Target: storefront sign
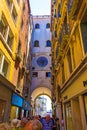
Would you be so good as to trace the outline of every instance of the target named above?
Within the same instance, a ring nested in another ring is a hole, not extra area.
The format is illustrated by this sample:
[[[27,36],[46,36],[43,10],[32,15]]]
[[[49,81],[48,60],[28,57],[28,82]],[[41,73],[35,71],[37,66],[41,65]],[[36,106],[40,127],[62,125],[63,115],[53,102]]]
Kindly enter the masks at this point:
[[[30,110],[31,108],[29,102],[25,100],[23,100],[23,106],[22,106],[24,110]]]
[[[20,96],[15,93],[13,93],[12,98],[11,104],[17,106],[22,107],[23,101],[23,100]]]

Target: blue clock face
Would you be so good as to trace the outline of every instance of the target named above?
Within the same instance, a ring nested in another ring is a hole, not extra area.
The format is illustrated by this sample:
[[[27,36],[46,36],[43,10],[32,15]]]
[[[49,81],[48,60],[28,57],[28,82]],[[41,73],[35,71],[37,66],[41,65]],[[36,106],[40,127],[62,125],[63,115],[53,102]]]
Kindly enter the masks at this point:
[[[45,67],[48,63],[48,61],[46,57],[39,57],[37,60],[37,64],[41,67]]]

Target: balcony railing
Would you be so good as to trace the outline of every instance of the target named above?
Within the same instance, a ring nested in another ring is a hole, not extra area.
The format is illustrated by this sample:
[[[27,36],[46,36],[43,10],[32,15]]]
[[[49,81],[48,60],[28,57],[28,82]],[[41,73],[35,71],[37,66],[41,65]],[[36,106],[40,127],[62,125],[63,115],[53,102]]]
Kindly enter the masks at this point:
[[[17,52],[16,55],[15,64],[15,68],[18,68],[19,65],[22,60],[22,55],[21,51],[19,52]]]
[[[68,8],[69,12],[69,14],[70,18],[75,19],[76,19],[78,14],[79,10],[81,7],[83,0],[73,0],[72,4],[70,8],[68,6],[69,10]]]
[[[69,39],[69,35],[65,34],[66,35],[63,35],[61,46],[62,49],[66,47],[65,46],[67,45]]]
[[[16,61],[21,62],[22,58],[22,54],[21,51],[18,51],[16,54]]]

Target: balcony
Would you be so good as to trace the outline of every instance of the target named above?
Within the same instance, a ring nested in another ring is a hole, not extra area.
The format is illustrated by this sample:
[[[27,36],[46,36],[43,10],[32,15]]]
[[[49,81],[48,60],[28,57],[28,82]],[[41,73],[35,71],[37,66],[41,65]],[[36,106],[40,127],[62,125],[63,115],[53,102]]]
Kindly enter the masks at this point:
[[[16,61],[20,63],[22,60],[22,55],[21,51],[20,51],[16,53]]]
[[[57,35],[57,30],[55,30],[53,36],[53,41],[56,42],[58,38]]]
[[[64,49],[65,48],[67,44],[69,39],[69,35],[68,34],[64,34],[62,38],[61,48]]]
[[[62,21],[64,21],[65,17],[67,14],[67,0],[63,0],[61,10],[60,10]]]
[[[83,0],[73,0],[71,6],[67,8],[69,8],[69,17],[75,20],[76,19],[82,4]],[[70,4],[69,3],[69,5],[70,5]]]
[[[15,66],[16,70],[18,68],[20,63],[22,60],[22,55],[21,51],[19,52],[16,53],[16,55]]]
[[[21,77],[23,77],[25,72],[26,72],[26,65],[24,63],[22,67],[22,72]]]
[[[57,58],[57,62],[59,63],[62,58],[63,54],[63,50],[60,50],[58,55]]]

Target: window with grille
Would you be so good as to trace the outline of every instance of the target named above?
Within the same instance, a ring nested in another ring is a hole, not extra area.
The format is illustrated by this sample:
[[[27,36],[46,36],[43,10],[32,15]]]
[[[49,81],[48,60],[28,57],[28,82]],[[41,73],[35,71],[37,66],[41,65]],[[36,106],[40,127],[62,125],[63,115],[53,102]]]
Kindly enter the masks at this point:
[[[70,74],[72,71],[72,64],[71,55],[70,48],[67,53],[67,57],[69,69]]]
[[[46,26],[47,29],[51,28],[50,27],[50,23],[47,23]]]
[[[46,77],[51,77],[51,72],[46,72]]]
[[[38,72],[33,72],[32,75],[32,77],[38,77]]]
[[[39,47],[39,41],[37,40],[35,41],[34,42],[34,47]]]
[[[37,23],[36,25],[35,23],[35,29],[39,29],[40,27],[41,26]]]
[[[46,42],[46,47],[51,47],[51,42],[52,41],[48,40]]]

